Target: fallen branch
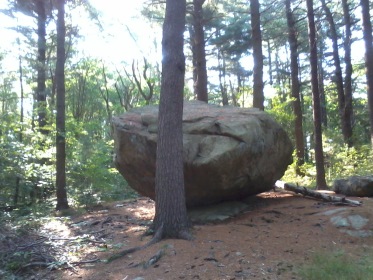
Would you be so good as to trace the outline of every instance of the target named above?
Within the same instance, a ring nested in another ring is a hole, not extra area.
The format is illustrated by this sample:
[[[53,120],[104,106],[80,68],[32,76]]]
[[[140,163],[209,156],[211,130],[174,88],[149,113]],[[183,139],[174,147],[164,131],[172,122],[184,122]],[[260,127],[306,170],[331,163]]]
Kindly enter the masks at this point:
[[[69,268],[74,269],[74,266],[78,266],[82,264],[94,263],[102,261],[101,260],[97,258],[95,259],[89,260],[85,260],[73,262],[64,262],[60,263],[54,262],[32,262],[22,266],[21,270],[26,268],[35,266],[44,267],[49,267],[51,271],[52,270],[55,270],[59,268],[61,268],[65,265]]]
[[[94,258],[96,259],[87,260],[83,260],[69,263],[76,266],[77,265],[92,263],[100,262],[101,260],[98,258]]]
[[[276,182],[275,186],[283,189],[289,191],[306,196],[318,199],[329,202],[335,203],[339,203],[352,206],[360,206],[363,204],[359,201],[353,200],[342,197],[330,195],[324,193],[311,190],[305,187],[302,187],[298,186],[288,183]]]
[[[42,237],[42,239],[33,243],[19,246],[18,248],[21,250],[25,250],[27,248],[32,247],[36,245],[38,245],[44,243],[47,239],[46,237]]]
[[[41,267],[47,267],[51,264],[47,262],[32,262],[30,263],[29,263],[25,265],[24,265],[20,268],[23,269],[30,267],[36,266]]]
[[[95,243],[104,244],[108,242],[104,241],[101,241],[90,239],[91,238],[76,236],[78,237],[68,238],[49,238],[49,241],[59,241],[76,242],[86,242]]]

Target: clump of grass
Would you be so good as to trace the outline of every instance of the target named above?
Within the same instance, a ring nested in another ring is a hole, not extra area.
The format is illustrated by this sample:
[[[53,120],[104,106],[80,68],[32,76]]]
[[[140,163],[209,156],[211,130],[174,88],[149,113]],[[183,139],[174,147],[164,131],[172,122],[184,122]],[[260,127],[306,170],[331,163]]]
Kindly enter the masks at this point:
[[[300,268],[298,272],[302,279],[307,280],[336,280],[334,279],[343,280],[360,280],[373,279],[373,264],[372,253],[359,259],[355,259],[342,252],[336,252],[332,253],[316,253],[311,260],[311,263],[304,265]]]

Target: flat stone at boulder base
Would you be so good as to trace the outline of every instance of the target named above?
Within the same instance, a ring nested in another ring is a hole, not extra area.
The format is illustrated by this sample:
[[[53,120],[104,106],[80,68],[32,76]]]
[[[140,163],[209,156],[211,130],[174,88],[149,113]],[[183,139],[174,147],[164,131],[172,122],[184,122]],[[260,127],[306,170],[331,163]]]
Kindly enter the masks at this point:
[[[207,206],[203,206],[193,209],[188,212],[188,215],[192,222],[197,223],[220,222],[237,215],[249,207],[249,205],[245,203],[238,201],[229,201],[211,205]]]
[[[287,167],[292,161],[293,146],[286,132],[265,112],[251,108],[225,107],[207,104],[199,101],[184,102],[183,125],[183,153],[186,200],[188,208],[197,206],[214,204],[219,202],[239,199],[270,190],[276,181],[282,177]],[[148,106],[134,109],[118,117],[113,118],[113,125],[115,148],[115,162],[117,168],[133,189],[145,196],[155,199],[155,173],[156,147],[158,124],[158,106]]]
[[[345,179],[339,179],[334,181],[333,184],[333,189],[335,193],[342,194],[349,196],[366,197],[373,196],[373,175],[369,175],[371,176],[352,176]]]

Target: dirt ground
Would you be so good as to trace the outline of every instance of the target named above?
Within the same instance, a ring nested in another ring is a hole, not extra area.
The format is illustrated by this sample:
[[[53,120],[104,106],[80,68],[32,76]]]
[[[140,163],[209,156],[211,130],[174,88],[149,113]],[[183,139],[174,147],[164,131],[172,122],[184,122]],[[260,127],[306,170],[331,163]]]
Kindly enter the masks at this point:
[[[315,252],[325,252],[339,251],[357,258],[365,254],[373,244],[373,237],[353,237],[342,231],[330,222],[330,217],[319,213],[345,206],[338,206],[283,192],[269,192],[250,198],[250,207],[242,213],[223,222],[193,226],[192,232],[195,238],[193,241],[177,240],[165,240],[146,249],[123,257],[110,263],[96,262],[107,258],[117,252],[135,246],[145,244],[151,237],[142,237],[154,214],[154,203],[146,198],[140,198],[132,201],[112,203],[70,220],[66,228],[60,230],[56,225],[51,229],[56,237],[63,235],[70,239],[76,236],[84,236],[91,240],[73,251],[69,249],[72,267],[57,271],[40,271],[34,279],[67,279],[112,280],[203,279],[300,279],[297,270],[303,264],[309,262]],[[351,213],[359,213],[371,217],[373,213],[373,200],[369,198],[358,198],[364,205],[360,207],[347,207]],[[146,267],[152,257],[159,254],[162,249],[163,254],[158,261]],[[373,228],[370,218],[368,227]]]

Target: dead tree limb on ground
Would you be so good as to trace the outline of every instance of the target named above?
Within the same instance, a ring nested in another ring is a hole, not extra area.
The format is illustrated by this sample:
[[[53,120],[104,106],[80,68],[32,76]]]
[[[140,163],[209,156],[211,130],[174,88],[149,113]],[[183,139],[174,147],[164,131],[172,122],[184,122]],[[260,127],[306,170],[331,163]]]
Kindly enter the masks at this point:
[[[297,186],[293,184],[278,182],[280,181],[276,182],[275,186],[282,189],[306,196],[314,198],[328,202],[337,203],[353,206],[361,206],[362,202],[345,198],[346,197],[341,197],[327,194],[320,192],[311,190],[305,187]]]

